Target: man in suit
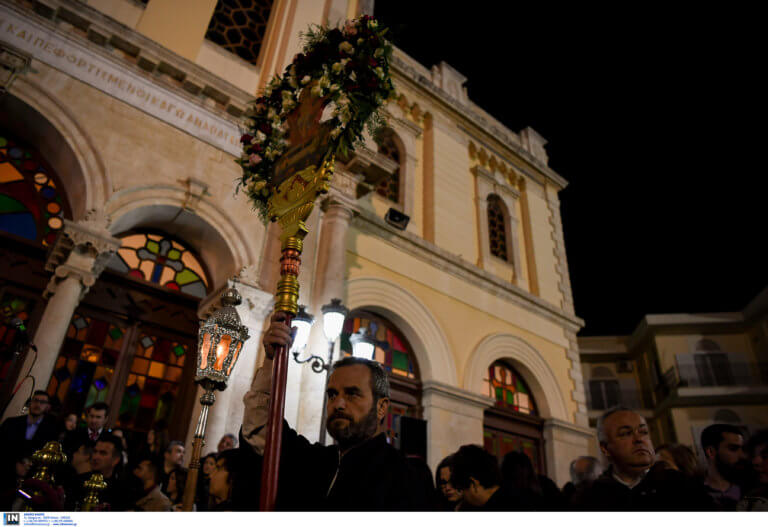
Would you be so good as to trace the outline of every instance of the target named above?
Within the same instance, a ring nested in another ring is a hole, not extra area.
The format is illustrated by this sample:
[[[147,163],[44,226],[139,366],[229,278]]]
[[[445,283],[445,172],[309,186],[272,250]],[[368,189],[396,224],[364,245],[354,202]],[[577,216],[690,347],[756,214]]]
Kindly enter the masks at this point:
[[[5,488],[15,486],[14,469],[14,459],[31,456],[35,451],[40,449],[49,441],[57,439],[57,430],[55,419],[47,414],[50,404],[48,393],[42,390],[36,390],[28,404],[29,414],[7,418],[0,426],[0,451],[8,454],[0,464],[0,487]]]
[[[0,442],[3,446],[3,452],[15,452],[22,451],[26,455],[30,455],[44,446],[46,442],[57,439],[57,429],[55,420],[47,413],[50,407],[50,401],[47,392],[38,389],[29,401],[29,414],[8,418],[0,426]]]
[[[78,428],[68,433],[63,442],[63,447],[65,451],[69,456],[82,445],[84,444],[92,448],[103,435],[109,433],[109,430],[105,428],[110,406],[103,402],[96,402],[86,409],[86,428]]]

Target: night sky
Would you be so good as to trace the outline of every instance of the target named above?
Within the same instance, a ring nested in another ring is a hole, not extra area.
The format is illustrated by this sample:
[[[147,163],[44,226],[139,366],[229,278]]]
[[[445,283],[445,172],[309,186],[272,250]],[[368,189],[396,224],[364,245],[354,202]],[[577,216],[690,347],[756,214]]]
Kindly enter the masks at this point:
[[[590,9],[531,11],[520,2],[481,2],[456,4],[444,2],[376,0],[375,16],[389,28],[394,44],[427,67],[444,60],[467,77],[469,98],[516,132],[530,125],[547,139],[550,166],[570,183],[560,195],[566,245],[576,312],[587,323],[580,335],[628,334],[645,314],[740,311],[766,286],[766,170],[761,153],[765,148],[765,94],[758,94],[765,62],[759,55],[757,13],[698,12],[644,11]],[[472,13],[469,5],[479,5],[488,11]]]

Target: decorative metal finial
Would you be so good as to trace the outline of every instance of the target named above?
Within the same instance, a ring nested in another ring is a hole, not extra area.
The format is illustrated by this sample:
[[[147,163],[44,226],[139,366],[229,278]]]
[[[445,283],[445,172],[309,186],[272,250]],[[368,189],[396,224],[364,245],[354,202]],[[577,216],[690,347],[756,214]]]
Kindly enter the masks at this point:
[[[37,466],[33,478],[51,484],[54,482],[54,473],[56,465],[65,464],[67,461],[67,457],[62,450],[61,444],[56,441],[48,441],[43,448],[35,452],[32,457],[32,461]]]
[[[93,473],[87,481],[82,485],[86,492],[86,495],[83,501],[82,507],[82,511],[86,512],[94,510],[100,503],[99,497],[101,492],[105,490],[109,485],[104,481],[103,475],[99,473]]]

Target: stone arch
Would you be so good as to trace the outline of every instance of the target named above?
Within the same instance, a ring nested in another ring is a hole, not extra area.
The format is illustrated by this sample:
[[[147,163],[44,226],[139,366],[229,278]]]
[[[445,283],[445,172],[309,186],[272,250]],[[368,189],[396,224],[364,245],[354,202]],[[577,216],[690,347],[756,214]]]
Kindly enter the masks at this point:
[[[455,386],[459,383],[454,359],[444,332],[434,317],[424,304],[411,293],[400,286],[389,281],[377,278],[360,278],[349,281],[347,287],[347,304],[350,309],[365,309],[382,315],[394,323],[408,340],[418,363],[422,382],[434,380]]]
[[[90,210],[99,208],[109,197],[112,187],[105,165],[92,139],[64,104],[34,81],[26,77],[20,77],[15,80],[10,92],[0,99],[0,124],[7,126],[22,139],[37,149],[53,168],[62,182],[69,198],[73,220],[82,220]]]
[[[494,334],[486,337],[480,342],[470,357],[465,369],[464,382],[464,388],[478,394],[482,393],[483,386],[482,381],[487,372],[488,368],[494,361],[502,359],[510,362],[520,373],[525,379],[532,392],[539,409],[539,415],[544,418],[556,418],[566,421],[570,421],[564,396],[553,372],[540,353],[535,348],[519,337],[508,334]]]
[[[183,189],[163,186],[129,188],[117,192],[105,206],[105,211],[112,220],[109,230],[115,235],[134,229],[147,228],[160,229],[183,240],[198,253],[205,263],[210,275],[212,292],[225,285],[227,278],[238,273],[242,268],[258,261],[258,254],[263,236],[250,235],[226,213],[210,202],[202,200],[196,204],[194,212],[186,209],[186,193]]]

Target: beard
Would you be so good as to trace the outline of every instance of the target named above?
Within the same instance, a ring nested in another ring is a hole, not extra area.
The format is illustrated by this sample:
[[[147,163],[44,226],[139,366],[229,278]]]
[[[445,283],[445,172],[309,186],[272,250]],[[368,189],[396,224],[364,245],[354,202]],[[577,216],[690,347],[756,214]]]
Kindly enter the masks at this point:
[[[338,443],[343,450],[361,443],[374,436],[376,432],[378,423],[376,404],[374,403],[370,411],[360,421],[356,421],[350,416],[342,412],[336,412],[326,420],[326,427],[329,433]],[[344,419],[348,422],[345,427]]]
[[[720,459],[719,454],[715,459],[716,467],[721,476],[728,481],[732,483],[740,483],[745,474],[745,464],[741,462],[738,462],[734,464],[728,464]]]

